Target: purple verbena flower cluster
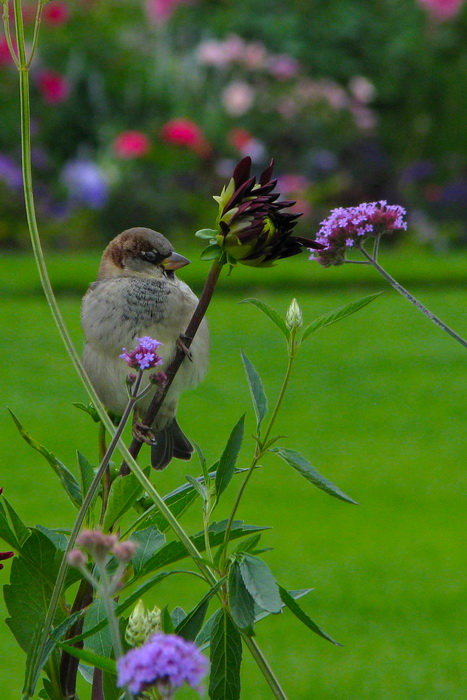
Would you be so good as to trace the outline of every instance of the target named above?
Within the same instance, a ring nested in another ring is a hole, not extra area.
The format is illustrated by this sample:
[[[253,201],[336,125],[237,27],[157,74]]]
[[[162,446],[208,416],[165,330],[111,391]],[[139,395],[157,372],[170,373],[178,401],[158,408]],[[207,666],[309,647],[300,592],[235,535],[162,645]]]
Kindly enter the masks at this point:
[[[201,692],[200,683],[209,670],[209,661],[192,642],[187,641],[176,635],[159,633],[154,635],[143,645],[129,651],[117,660],[118,676],[118,687],[127,686],[133,694],[139,693],[152,686],[156,687],[163,696],[170,698],[177,689],[186,684]]]
[[[404,208],[398,205],[388,205],[385,199],[377,202],[363,203],[355,207],[339,208],[332,210],[330,215],[321,222],[316,241],[326,246],[323,250],[311,251],[310,259],[315,260],[325,267],[342,264],[345,260],[346,252],[348,248],[357,246],[362,241],[369,237],[376,237],[382,234],[398,230],[404,230],[408,227],[405,218],[406,212]]]
[[[162,364],[163,360],[157,353],[157,349],[161,344],[160,342],[147,336],[146,337],[137,338],[138,345],[133,350],[128,351],[123,347],[123,352],[119,357],[125,361],[129,367],[136,368],[140,370],[144,370]]]

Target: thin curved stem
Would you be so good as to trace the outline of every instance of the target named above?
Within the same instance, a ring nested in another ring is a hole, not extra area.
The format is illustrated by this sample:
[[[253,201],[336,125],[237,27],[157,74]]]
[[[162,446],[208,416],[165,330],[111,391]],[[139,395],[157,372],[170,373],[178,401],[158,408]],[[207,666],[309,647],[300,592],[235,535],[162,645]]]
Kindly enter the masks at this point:
[[[19,70],[19,60],[15,50],[13,44],[11,36],[10,24],[9,7],[9,2],[4,1],[3,4],[3,10],[2,15],[4,27],[5,37],[10,54],[15,65]]]
[[[248,647],[259,668],[260,668],[270,687],[275,697],[281,700],[287,700],[287,697],[266,658],[254,638],[249,636],[245,633],[242,633],[242,637],[245,643]]]
[[[463,338],[455,331],[446,324],[437,316],[433,313],[417,299],[385,270],[374,257],[372,257],[361,245],[360,249],[363,254],[368,260],[371,265],[385,278],[394,289],[409,301],[430,320],[458,342],[464,347],[467,347],[467,341]]]

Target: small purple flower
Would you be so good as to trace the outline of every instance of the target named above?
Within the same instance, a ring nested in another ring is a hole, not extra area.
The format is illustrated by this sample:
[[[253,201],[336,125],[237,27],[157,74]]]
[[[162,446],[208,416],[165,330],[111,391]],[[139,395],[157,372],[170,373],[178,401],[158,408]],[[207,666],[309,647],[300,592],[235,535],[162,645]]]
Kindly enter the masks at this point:
[[[21,167],[12,159],[10,157],[0,153],[0,181],[2,181],[11,189],[16,190],[22,188],[22,176]]]
[[[407,229],[407,224],[404,218],[406,214],[405,209],[398,205],[388,205],[385,199],[377,202],[363,203],[355,207],[339,208],[334,209],[328,217],[322,221],[315,241],[325,246],[324,250],[312,251],[310,259],[315,260],[325,267],[342,264],[345,260],[346,249],[358,245],[369,236],[376,237],[389,232]]]
[[[144,645],[131,650],[117,661],[118,676],[117,687],[127,686],[133,694],[139,693],[148,688],[155,686],[164,698],[171,698],[176,690],[186,684],[201,692],[201,683],[208,671],[209,661],[192,642],[187,641],[174,634],[167,635],[160,633],[153,635]]]
[[[161,344],[160,342],[147,336],[136,339],[138,344],[133,350],[128,351],[123,347],[123,352],[119,357],[125,361],[129,367],[136,368],[140,370],[144,370],[162,364],[163,360],[157,353],[157,349]]]
[[[108,186],[103,174],[98,165],[89,159],[78,158],[68,162],[63,169],[61,174],[61,178],[68,190],[72,200],[78,203],[86,205],[93,209],[98,209],[105,205],[108,197]]]

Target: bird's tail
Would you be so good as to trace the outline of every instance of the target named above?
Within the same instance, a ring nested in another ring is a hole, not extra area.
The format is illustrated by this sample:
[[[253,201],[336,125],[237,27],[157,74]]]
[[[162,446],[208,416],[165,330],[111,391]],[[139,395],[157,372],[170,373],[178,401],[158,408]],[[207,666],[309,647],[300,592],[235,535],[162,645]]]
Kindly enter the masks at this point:
[[[193,452],[193,446],[183,432],[174,417],[170,424],[155,435],[156,443],[151,448],[151,462],[153,467],[157,470],[163,470],[169,463],[173,457],[185,460],[189,460]]]

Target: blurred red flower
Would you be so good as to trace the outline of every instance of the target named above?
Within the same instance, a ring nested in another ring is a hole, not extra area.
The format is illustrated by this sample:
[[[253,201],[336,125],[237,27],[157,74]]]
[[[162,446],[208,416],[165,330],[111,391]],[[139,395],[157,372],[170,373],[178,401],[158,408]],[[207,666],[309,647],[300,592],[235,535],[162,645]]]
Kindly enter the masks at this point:
[[[232,128],[228,133],[228,141],[233,147],[242,152],[243,150],[253,138],[251,133],[245,129],[241,128]]]
[[[176,118],[167,122],[162,128],[160,134],[163,141],[170,144],[186,147],[194,152],[201,157],[205,157],[209,155],[211,148],[204,136],[203,132],[197,124],[190,120],[185,118]]]
[[[65,77],[55,71],[46,69],[40,72],[37,78],[37,84],[44,100],[51,104],[56,104],[62,102],[68,98],[70,91],[70,87],[69,83]]]
[[[165,22],[170,18],[178,6],[182,4],[188,4],[192,0],[147,0],[146,5],[147,13],[150,19],[157,23]]]
[[[13,60],[12,60],[6,39],[4,37],[0,37],[0,67],[12,64]]]
[[[123,159],[128,159],[141,157],[147,154],[151,146],[149,139],[144,133],[133,130],[128,130],[120,133],[114,141],[113,146],[115,152],[117,156]]]
[[[66,23],[69,18],[70,14],[69,8],[67,4],[61,0],[53,0],[44,5],[43,12],[43,19],[45,23],[51,26],[58,26]]]

